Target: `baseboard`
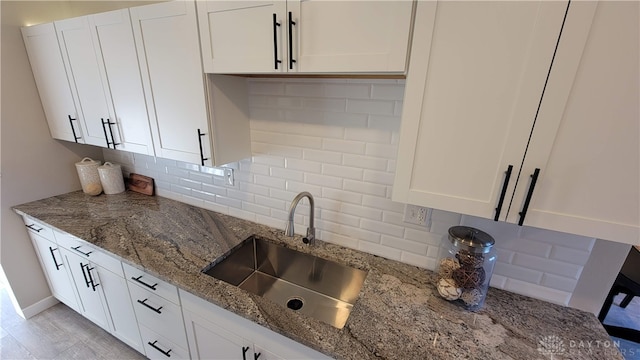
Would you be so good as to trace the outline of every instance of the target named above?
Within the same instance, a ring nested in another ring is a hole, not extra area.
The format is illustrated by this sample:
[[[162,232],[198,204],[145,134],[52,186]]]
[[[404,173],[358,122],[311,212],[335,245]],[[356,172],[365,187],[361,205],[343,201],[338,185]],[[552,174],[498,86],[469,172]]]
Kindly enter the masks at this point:
[[[40,301],[39,301],[34,304],[23,309],[22,310],[24,317],[27,319],[59,303],[59,300],[51,295]]]

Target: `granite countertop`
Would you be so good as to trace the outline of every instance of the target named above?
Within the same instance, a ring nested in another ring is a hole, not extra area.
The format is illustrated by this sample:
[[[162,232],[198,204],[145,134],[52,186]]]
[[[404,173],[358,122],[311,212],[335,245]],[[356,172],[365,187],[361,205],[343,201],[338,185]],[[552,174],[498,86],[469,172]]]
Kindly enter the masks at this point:
[[[623,359],[594,315],[497,289],[490,289],[483,309],[475,313],[467,311],[457,304],[442,299],[433,285],[434,274],[427,270],[320,241],[312,248],[303,245],[300,237],[288,238],[280,230],[157,196],[151,197],[131,192],[114,195],[88,196],[79,191],[16,206],[14,210],[20,214],[25,214],[100,247],[125,262],[144,270],[208,301],[312,348],[338,359],[462,359],[544,359],[549,357],[568,359]],[[287,247],[368,271],[361,293],[344,328],[338,329],[314,319],[290,310],[202,273],[204,267],[254,233]]]

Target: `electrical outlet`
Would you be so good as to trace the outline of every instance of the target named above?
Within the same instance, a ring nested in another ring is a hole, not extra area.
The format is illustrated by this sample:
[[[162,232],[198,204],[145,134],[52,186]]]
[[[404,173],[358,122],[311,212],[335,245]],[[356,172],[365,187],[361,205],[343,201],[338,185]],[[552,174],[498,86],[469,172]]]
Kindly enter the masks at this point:
[[[419,206],[408,204],[406,204],[405,207],[403,219],[404,222],[423,226],[428,227],[430,223],[431,217],[431,209]]]

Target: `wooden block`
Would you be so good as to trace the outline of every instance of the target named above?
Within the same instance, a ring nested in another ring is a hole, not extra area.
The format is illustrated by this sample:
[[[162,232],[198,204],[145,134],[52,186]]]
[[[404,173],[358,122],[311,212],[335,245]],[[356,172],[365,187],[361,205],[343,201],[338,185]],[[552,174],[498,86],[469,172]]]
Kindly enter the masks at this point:
[[[127,188],[132,191],[141,193],[147,195],[154,195],[154,182],[153,178],[139,174],[131,173],[129,178],[127,182]]]

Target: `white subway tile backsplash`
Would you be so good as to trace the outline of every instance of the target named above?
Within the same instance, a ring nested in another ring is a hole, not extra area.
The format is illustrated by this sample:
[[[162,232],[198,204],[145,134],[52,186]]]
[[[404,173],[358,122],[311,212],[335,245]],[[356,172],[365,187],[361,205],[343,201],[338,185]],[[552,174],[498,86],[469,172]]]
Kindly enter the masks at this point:
[[[310,192],[314,197],[319,196],[322,192],[322,187],[315,185],[311,185],[307,183],[288,180],[286,182],[286,190],[290,191],[294,193],[299,193],[305,191]]]
[[[302,104],[305,109],[319,110],[323,111],[336,112],[341,112],[345,111],[347,101],[345,99],[315,98],[304,98]]]
[[[206,184],[202,184],[202,191],[207,193],[212,194],[223,196],[226,196],[227,192],[227,189],[223,187],[219,186],[212,185]]]
[[[540,284],[541,279],[542,281],[543,272],[538,270],[534,270],[510,264],[504,263],[499,261],[495,263],[494,273],[500,275],[507,276],[510,278],[525,281],[534,284]]]
[[[375,128],[370,127],[366,128],[345,128],[344,138],[347,140],[361,141],[365,142],[378,143],[390,144],[392,135],[391,131]]]
[[[396,160],[397,150],[397,146],[393,145],[368,143],[366,146],[365,154],[371,156],[384,158],[392,160]]]
[[[359,250],[363,251],[390,259],[399,261],[401,258],[402,251],[387,246],[366,242],[359,242],[358,249]]]
[[[402,251],[401,256],[400,262],[401,261],[405,263],[423,268],[432,269],[436,269],[436,260],[437,259]]]
[[[325,96],[330,97],[335,97],[355,99],[366,99],[370,97],[370,85],[366,84],[339,84],[324,84],[324,92]]]
[[[395,174],[389,172],[377,171],[373,170],[365,169],[363,173],[363,180],[367,182],[375,183],[383,185],[393,185]]]
[[[388,210],[400,213],[403,213],[405,205],[401,203],[395,202],[385,197],[381,197],[366,195],[362,196],[362,205],[364,206],[371,207],[384,210]]]
[[[339,201],[357,204],[362,204],[363,200],[363,195],[342,190],[336,189],[326,188],[322,188],[322,197]]]
[[[124,173],[135,172],[154,177],[159,195],[284,230],[291,200],[301,191],[310,191],[316,199],[316,229],[320,239],[428,269],[434,269],[441,244],[451,226],[462,224],[482,229],[495,237],[498,258],[491,286],[563,304],[567,303],[593,247],[595,239],[493,221],[434,209],[430,228],[403,222],[404,205],[390,200],[395,171],[404,85],[404,80],[374,79],[298,79],[248,79],[253,158],[228,165],[235,169],[236,186],[225,185],[224,178],[212,175],[212,169],[198,165],[104,149],[104,160],[122,164]],[[299,204],[294,221],[296,233],[303,234],[309,222],[309,206],[306,199]]]
[[[330,151],[313,150],[309,149],[305,149],[303,153],[304,160],[316,161],[321,163],[342,164],[342,153]]]
[[[577,250],[557,245],[552,248],[549,258],[552,259],[567,262],[574,264],[581,265],[585,265],[589,257],[590,252],[586,251]]]
[[[363,218],[366,218],[379,221],[382,220],[382,211],[377,209],[368,208],[360,205],[356,205],[345,203],[340,204],[336,202],[338,208],[334,211],[339,211],[345,214],[349,214]]]
[[[379,115],[393,115],[395,103],[393,101],[373,100],[369,100],[347,99],[346,106],[346,111],[352,113],[376,114]]]
[[[389,84],[373,84],[371,94],[372,99],[389,100],[402,100],[404,95],[404,86],[399,84],[387,85]]]
[[[325,175],[335,176],[342,177],[346,179],[350,179],[361,180],[363,179],[363,169],[353,167],[349,166],[344,166],[328,164],[323,164],[321,172]]]
[[[269,195],[265,196],[255,195],[255,200],[256,204],[261,205],[267,207],[271,209],[281,210],[285,210],[286,208],[286,202],[283,200],[274,198]]]
[[[385,235],[381,235],[381,245],[385,245],[394,248],[406,251],[414,254],[423,255],[427,255],[428,246],[425,244],[408,240],[402,238],[391,236]]]
[[[282,179],[287,180],[299,181],[300,182],[304,181],[304,172],[296,170],[290,169],[274,167],[270,169],[270,176],[273,177]]]
[[[512,264],[523,267],[565,276],[569,278],[578,279],[582,270],[582,266],[576,265],[534,256],[529,255],[522,253],[516,253],[512,262]]]
[[[311,174],[305,174],[304,178],[304,182],[309,184],[339,189],[343,188],[343,179],[339,177],[325,175]]]
[[[337,139],[322,139],[322,149],[327,150],[340,152],[344,153],[359,154],[365,154],[366,143],[359,141],[352,141]]]
[[[572,292],[575,288],[577,284],[577,280],[546,273],[545,273],[542,278],[540,285],[563,291]]]
[[[532,284],[524,281],[508,278],[505,282],[503,289],[505,290],[514,292],[536,298],[540,298],[545,300],[551,302],[567,306],[571,296],[571,292],[558,290],[540,285]]]
[[[343,154],[343,165],[368,169],[382,171],[386,170],[387,166],[387,160],[379,158],[375,158],[366,156],[350,154]]]
[[[386,196],[386,187],[383,185],[347,179],[345,178],[343,188],[348,191],[377,196]]]
[[[362,219],[360,224],[362,228],[368,230],[373,231],[378,233],[390,235],[398,237],[403,237],[405,229],[402,227],[396,225],[388,224],[383,222],[366,219]]]
[[[255,184],[261,185],[274,189],[283,189],[284,191],[286,184],[286,180],[282,178],[276,178],[268,176],[260,175],[255,175],[254,178]]]
[[[324,220],[336,223],[355,227],[359,227],[360,223],[360,218],[355,216],[350,215],[343,213],[336,212],[328,210],[323,209],[319,211],[320,215],[320,218]]]
[[[286,168],[295,170],[299,170],[304,172],[320,174],[322,167],[322,163],[314,161],[295,159],[286,159],[285,166]]]

